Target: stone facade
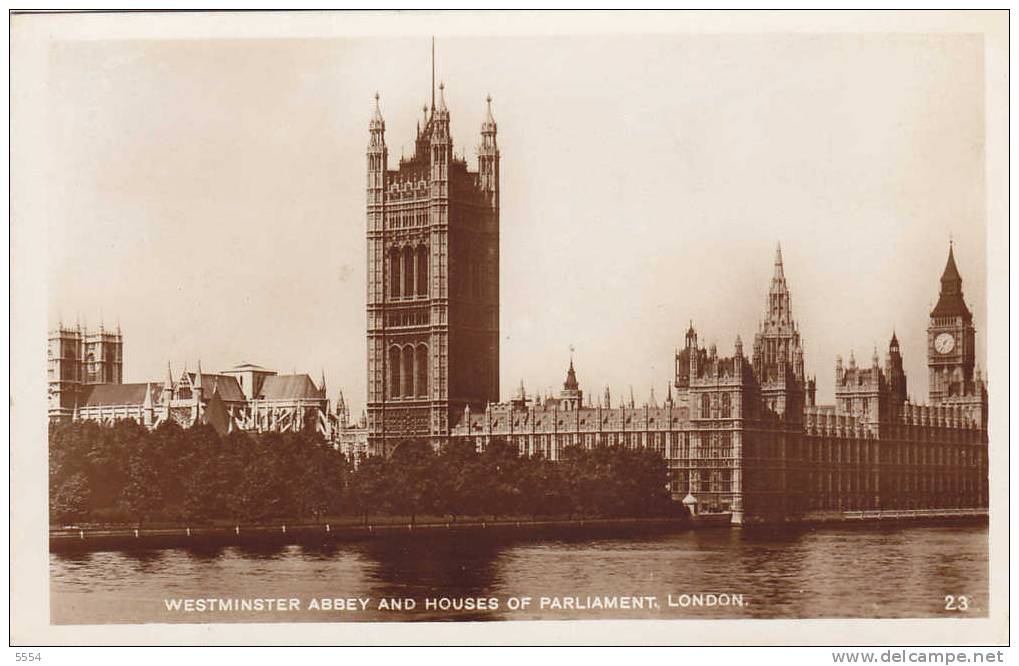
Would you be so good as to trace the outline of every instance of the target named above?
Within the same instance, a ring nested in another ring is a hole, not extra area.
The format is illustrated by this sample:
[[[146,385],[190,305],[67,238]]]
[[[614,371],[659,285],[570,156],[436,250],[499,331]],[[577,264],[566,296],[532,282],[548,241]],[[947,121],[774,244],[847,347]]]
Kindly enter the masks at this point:
[[[166,422],[173,421],[184,427],[208,423],[223,435],[236,430],[251,432],[297,432],[311,427],[338,446],[341,431],[339,414],[332,414],[326,395],[324,376],[317,387],[307,374],[284,375],[250,364],[244,364],[219,373],[203,373],[199,362],[196,372],[185,368],[175,377],[168,365],[166,378],[162,381],[126,384],[92,384],[82,389],[67,418],[74,421],[88,420],[109,424],[125,419],[133,420],[149,428],[155,428]],[[348,439],[354,436],[357,427],[344,421]]]
[[[88,330],[80,325],[66,326],[61,321],[48,335],[47,365],[48,375],[48,411],[50,420],[66,419],[72,415],[75,404],[81,401],[84,393],[99,384],[122,384],[123,340],[119,325],[113,330],[107,330],[101,325],[98,330]]]
[[[367,369],[368,375],[367,418],[371,447],[385,453],[397,442],[415,438],[440,443],[449,433],[451,423],[467,405],[476,410],[499,398],[499,152],[496,141],[497,127],[491,113],[491,98],[481,132],[477,172],[469,170],[465,157],[455,155],[442,84],[418,126],[413,155],[400,160],[397,170],[389,169],[384,123],[377,94],[367,150]]]
[[[700,348],[692,323],[675,358],[675,375],[663,405],[623,403],[613,408],[608,390],[596,406],[583,406],[572,361],[559,399],[529,400],[522,386],[513,401],[487,405],[481,412],[466,407],[451,436],[474,439],[481,449],[496,437],[515,443],[523,454],[557,458],[564,447],[613,445],[654,448],[669,462],[671,494],[697,514],[721,514],[735,523],[846,517],[851,512],[933,509],[987,509],[987,390],[978,370],[972,370],[972,319],[967,313],[952,252],[942,280],[942,299],[931,315],[929,366],[939,382],[932,382],[929,405],[914,405],[907,400],[906,379],[897,337],[893,334],[883,370],[876,351],[868,368],[858,367],[852,354],[848,366],[836,360],[836,405],[816,405],[816,380],[805,375],[802,347],[779,248],[776,254],[766,316],[755,337],[751,359],[744,355],[742,340],[736,336],[733,356],[721,357],[715,347]],[[947,329],[963,341],[964,351],[957,352],[940,336]]]

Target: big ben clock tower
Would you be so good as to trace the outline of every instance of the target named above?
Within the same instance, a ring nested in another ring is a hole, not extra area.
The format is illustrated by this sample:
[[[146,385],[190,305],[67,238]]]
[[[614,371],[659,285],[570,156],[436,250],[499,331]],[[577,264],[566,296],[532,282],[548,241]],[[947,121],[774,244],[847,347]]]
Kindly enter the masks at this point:
[[[929,398],[933,405],[951,398],[974,395],[975,333],[972,320],[972,315],[965,302],[962,291],[962,280],[955,263],[953,250],[951,244],[947,262],[942,276],[939,299],[930,316],[928,333]]]

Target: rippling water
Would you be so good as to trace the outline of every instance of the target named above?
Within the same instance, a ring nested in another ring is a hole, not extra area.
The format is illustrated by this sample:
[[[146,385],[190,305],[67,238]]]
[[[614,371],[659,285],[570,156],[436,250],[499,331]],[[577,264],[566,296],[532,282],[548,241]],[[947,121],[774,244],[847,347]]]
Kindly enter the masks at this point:
[[[966,595],[970,618],[988,615],[987,525],[946,525],[942,526],[825,528],[770,532],[720,528],[615,538],[573,538],[537,541],[472,534],[417,535],[315,548],[292,546],[258,550],[230,547],[204,551],[189,549],[51,555],[51,620],[58,624],[94,623],[406,620],[487,620],[526,619],[931,617],[960,614],[945,610],[945,595]],[[168,599],[243,599],[270,598],[298,599],[299,611],[168,611]],[[426,608],[426,603],[442,598],[461,604],[467,598],[495,599],[495,609],[449,610]],[[596,604],[595,598],[655,597],[641,609],[576,608]],[[309,609],[313,599],[369,599],[366,611]],[[381,599],[415,600],[414,610],[379,610]],[[730,605],[694,605],[697,599],[710,604],[709,593],[732,595]],[[532,600],[525,608],[507,608],[526,596]],[[742,594],[743,606],[733,603]]]

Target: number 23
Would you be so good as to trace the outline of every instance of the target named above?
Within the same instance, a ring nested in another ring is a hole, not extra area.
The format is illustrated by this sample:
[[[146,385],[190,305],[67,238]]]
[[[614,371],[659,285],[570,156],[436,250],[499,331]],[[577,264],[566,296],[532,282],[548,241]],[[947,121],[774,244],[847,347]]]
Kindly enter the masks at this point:
[[[945,610],[954,611],[968,611],[969,607],[969,602],[966,596],[945,595]]]

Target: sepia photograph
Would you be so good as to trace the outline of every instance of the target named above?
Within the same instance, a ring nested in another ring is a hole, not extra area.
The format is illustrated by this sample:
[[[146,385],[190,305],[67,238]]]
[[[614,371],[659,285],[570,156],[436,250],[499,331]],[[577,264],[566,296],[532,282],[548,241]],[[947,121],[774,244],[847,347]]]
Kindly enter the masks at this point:
[[[11,14],[12,580],[12,641],[28,644],[594,643],[1002,645],[1008,641],[1007,12],[446,12],[204,12]],[[195,634],[208,625],[237,629],[257,624],[259,634]]]

